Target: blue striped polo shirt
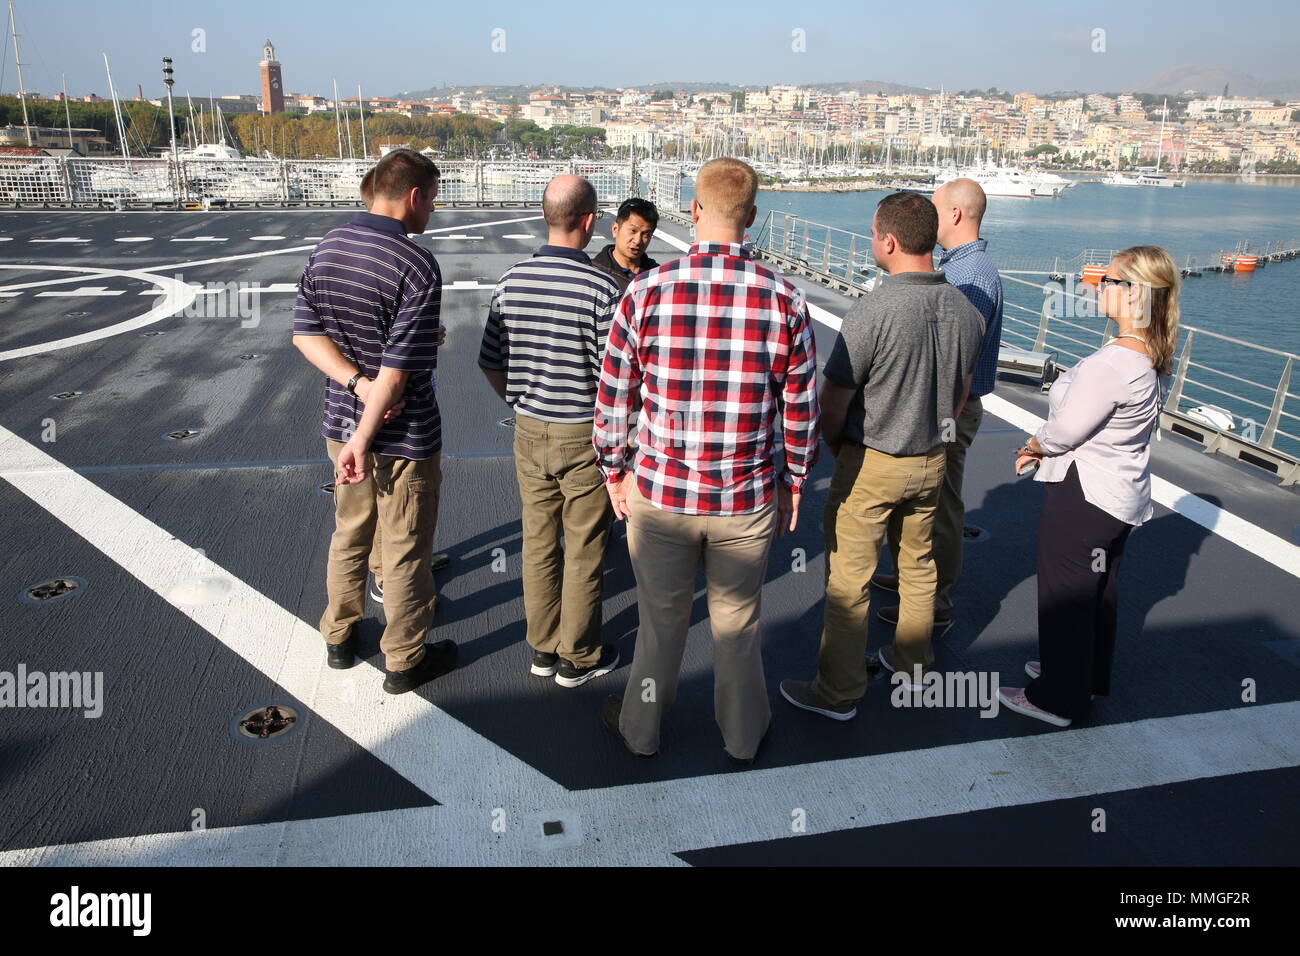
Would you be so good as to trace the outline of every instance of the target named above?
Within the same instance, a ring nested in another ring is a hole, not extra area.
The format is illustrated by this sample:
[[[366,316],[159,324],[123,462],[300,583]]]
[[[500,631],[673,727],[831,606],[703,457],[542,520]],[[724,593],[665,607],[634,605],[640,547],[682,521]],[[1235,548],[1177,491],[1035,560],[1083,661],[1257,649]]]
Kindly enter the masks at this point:
[[[939,266],[949,283],[957,287],[985,318],[985,333],[971,388],[971,396],[983,396],[993,391],[995,386],[1004,306],[1002,283],[997,269],[987,251],[987,240],[977,239],[943,252],[940,257]]]
[[[343,226],[331,230],[315,248],[299,281],[293,326],[294,335],[328,335],[342,353],[373,381],[382,367],[408,371],[404,411],[379,429],[371,448],[373,453],[415,460],[430,458],[441,450],[441,421],[435,393],[435,377],[442,283],[441,271],[433,254],[408,238],[403,224],[395,218],[362,212]],[[359,424],[364,404],[342,386],[326,378],[322,436],[346,442]]]
[[[548,423],[592,422],[604,348],[612,319],[622,294],[612,276],[595,267],[583,250],[544,244],[534,256],[511,267],[498,282],[491,300],[479,358],[480,367],[506,372],[507,400],[516,412]]]

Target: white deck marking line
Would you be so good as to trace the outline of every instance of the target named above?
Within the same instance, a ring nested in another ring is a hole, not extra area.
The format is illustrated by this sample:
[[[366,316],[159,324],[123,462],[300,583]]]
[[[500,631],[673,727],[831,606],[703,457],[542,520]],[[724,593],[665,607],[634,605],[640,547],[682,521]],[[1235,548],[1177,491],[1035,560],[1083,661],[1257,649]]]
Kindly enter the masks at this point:
[[[171,242],[225,242],[229,240],[225,237],[207,236],[197,236],[193,237],[174,237],[169,240]]]
[[[492,834],[490,810],[456,804],[197,831],[180,831],[0,852],[0,865],[307,865],[440,863],[446,865],[680,865],[674,853],[794,837],[790,825],[794,808],[805,810],[808,835],[1090,796],[1105,809],[1111,796],[1143,788],[1300,765],[1300,702],[1287,702],[1096,727],[751,771],[566,793],[564,803],[497,804],[506,811],[507,832]],[[545,852],[521,825],[540,810],[557,810],[581,821],[584,841],[573,849]],[[994,719],[1021,720],[1010,714]]]
[[[552,803],[565,792],[556,783],[414,693],[390,697],[380,690],[381,675],[365,665],[345,672],[325,668],[323,643],[317,628],[304,622],[88,480],[8,430],[0,426],[0,461],[32,474],[7,473],[4,479],[313,711],[439,802],[449,799],[480,807],[487,829],[492,806],[516,805],[538,797]],[[179,584],[201,575],[218,575],[231,583],[229,598],[209,606],[182,606],[168,597]]]
[[[35,297],[61,297],[84,296],[116,296],[124,294],[124,290],[111,290],[104,286],[84,286],[71,290],[46,291],[35,293]]]
[[[523,240],[532,240],[537,238],[532,234],[515,233],[517,234],[505,234],[500,238]]]
[[[495,285],[487,283],[480,283],[474,280],[458,280],[442,286],[444,291],[468,290],[479,289],[494,289]]]
[[[56,279],[33,281],[0,286],[0,290],[6,291],[23,290],[40,287],[67,284],[74,282],[83,281],[88,277],[115,277],[119,274],[118,270],[93,267],[83,267],[72,270],[66,267],[39,265],[30,265],[26,267],[38,271],[54,270],[61,271],[75,271],[75,274]],[[5,268],[20,269],[25,267],[18,265],[10,265]]]
[[[298,245],[294,246],[268,249],[263,251],[153,266],[151,268],[157,270],[185,268],[265,257],[312,250],[315,245]],[[478,228],[541,219],[539,215],[489,222],[464,222],[454,225],[425,231],[423,235],[428,236],[470,227]]]
[[[447,235],[435,235],[430,238],[437,239],[473,240],[481,240],[484,236],[457,234],[451,234]]]
[[[283,240],[287,237],[280,235],[257,235],[249,237],[250,241],[278,241]]]
[[[74,237],[59,237],[57,238],[35,238],[27,241],[34,243],[90,243],[90,239]]]
[[[30,356],[100,340],[161,321],[186,308],[196,297],[194,289],[177,280],[145,271],[110,270],[57,266],[8,265],[0,264],[0,269],[35,269],[121,277],[149,282],[162,287],[163,293],[146,314],[103,328],[50,342],[0,352],[0,362]]]
[[[136,243],[153,241],[153,237],[117,237],[113,241],[124,243]]]

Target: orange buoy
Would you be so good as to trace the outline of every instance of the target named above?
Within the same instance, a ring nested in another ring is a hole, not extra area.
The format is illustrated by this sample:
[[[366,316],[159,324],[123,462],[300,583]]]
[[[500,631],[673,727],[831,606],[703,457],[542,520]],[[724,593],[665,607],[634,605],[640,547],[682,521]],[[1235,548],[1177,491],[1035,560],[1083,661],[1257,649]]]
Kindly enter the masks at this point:
[[[1098,285],[1101,279],[1106,273],[1108,267],[1105,265],[1088,265],[1083,268],[1081,280],[1084,283]]]
[[[1258,262],[1258,256],[1252,255],[1241,255],[1236,258],[1235,267],[1235,272],[1252,272],[1256,270]]]

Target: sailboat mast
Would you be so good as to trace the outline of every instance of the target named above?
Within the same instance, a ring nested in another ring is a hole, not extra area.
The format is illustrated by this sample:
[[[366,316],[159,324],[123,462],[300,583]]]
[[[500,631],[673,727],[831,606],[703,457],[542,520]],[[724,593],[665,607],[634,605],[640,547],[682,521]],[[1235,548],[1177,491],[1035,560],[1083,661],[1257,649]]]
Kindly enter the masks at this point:
[[[1167,116],[1167,98],[1163,101],[1162,112],[1162,121],[1161,125],[1156,166],[1155,171],[1158,174],[1160,170],[1165,132],[1165,128]]]
[[[338,141],[338,150],[339,158],[342,159],[342,127],[339,110],[337,80],[333,80],[333,96],[334,108],[336,119],[336,133]]]
[[[126,135],[121,113],[120,107],[111,74],[111,70],[106,52],[103,55],[114,112],[123,158],[129,162],[129,155],[127,146]]]
[[[19,35],[17,31],[13,4],[13,0],[9,0],[8,9],[16,62],[20,101],[27,145],[32,147],[33,139],[27,109],[21,59],[19,51]]]
[[[362,88],[360,83],[358,83],[358,100],[360,112],[360,120],[361,144],[364,158],[368,158],[364,120],[364,101],[362,95]]]
[[[66,85],[66,74],[61,72],[61,81],[63,97],[65,108],[65,118],[70,149],[75,148],[73,138],[70,117],[70,109]]]

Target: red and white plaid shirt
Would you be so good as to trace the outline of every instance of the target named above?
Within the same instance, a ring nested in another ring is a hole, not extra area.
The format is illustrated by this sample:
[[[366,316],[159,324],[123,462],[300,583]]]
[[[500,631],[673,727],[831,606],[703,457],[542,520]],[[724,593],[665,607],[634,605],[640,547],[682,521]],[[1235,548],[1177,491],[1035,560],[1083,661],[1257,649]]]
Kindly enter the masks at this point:
[[[770,502],[778,470],[774,463],[778,409],[785,456],[780,478],[797,489],[817,459],[819,432],[815,345],[803,292],[747,256],[738,243],[697,243],[681,258],[641,274],[629,285],[612,324],[604,357],[594,420],[594,445],[608,481],[619,481],[627,469],[629,433],[640,404],[641,416],[634,470],[642,495],[662,510],[688,514],[737,515],[758,511]]]

